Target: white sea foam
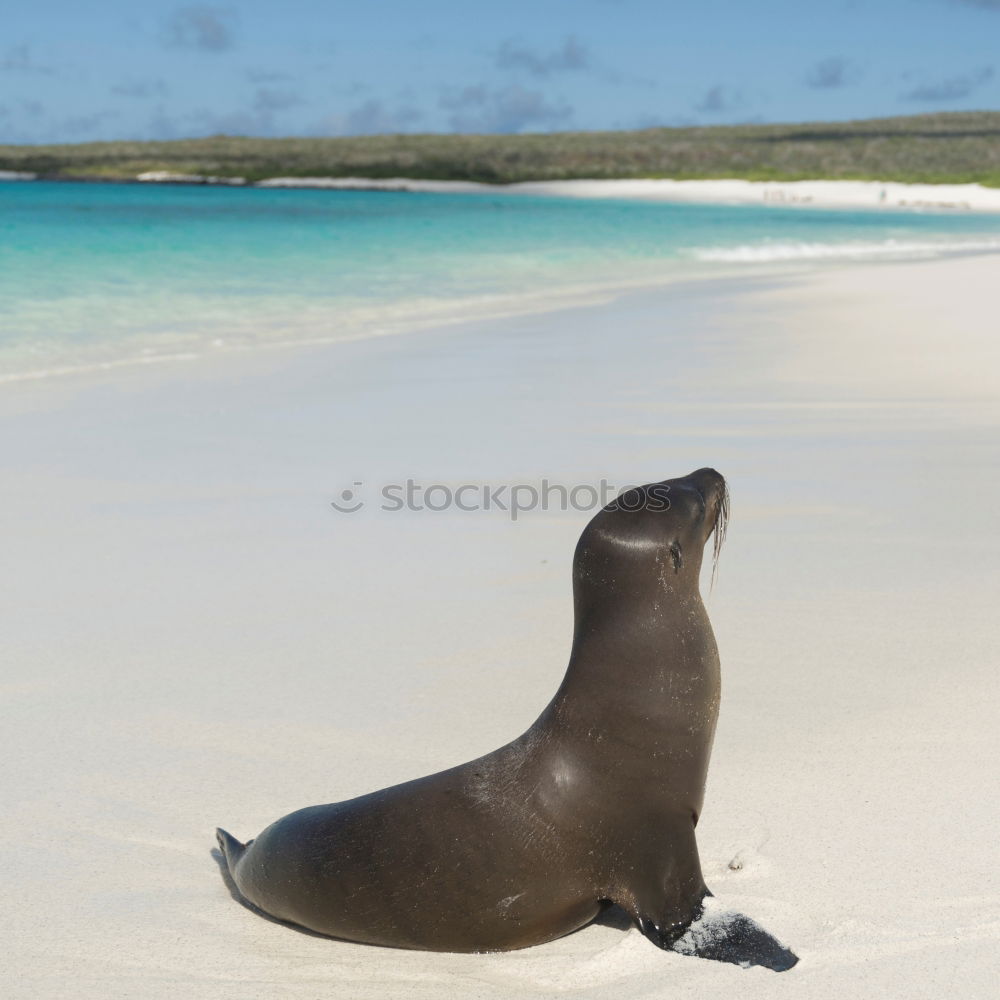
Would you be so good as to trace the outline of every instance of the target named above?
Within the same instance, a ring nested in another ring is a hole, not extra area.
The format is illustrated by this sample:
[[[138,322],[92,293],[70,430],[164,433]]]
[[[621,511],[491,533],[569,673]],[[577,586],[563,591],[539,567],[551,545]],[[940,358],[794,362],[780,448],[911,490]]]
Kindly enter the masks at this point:
[[[787,261],[834,260],[866,260],[875,258],[894,259],[926,258],[952,254],[995,252],[1000,251],[1000,239],[916,241],[888,239],[883,241],[869,242],[822,243],[815,242],[765,243],[725,247],[695,248],[689,251],[690,256],[699,261],[717,263],[766,263]]]

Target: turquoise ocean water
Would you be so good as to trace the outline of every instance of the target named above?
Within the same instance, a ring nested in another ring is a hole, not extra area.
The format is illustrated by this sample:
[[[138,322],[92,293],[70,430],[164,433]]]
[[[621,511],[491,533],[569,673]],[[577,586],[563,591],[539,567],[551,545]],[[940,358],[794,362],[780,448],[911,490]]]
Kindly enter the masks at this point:
[[[1000,249],[1000,216],[836,210],[795,207],[722,206],[513,196],[502,193],[441,194],[68,183],[0,183],[0,379],[7,380],[107,365],[219,352],[230,348],[372,335],[439,320],[500,314],[591,288],[653,283],[708,269],[748,268],[768,261],[878,259]]]

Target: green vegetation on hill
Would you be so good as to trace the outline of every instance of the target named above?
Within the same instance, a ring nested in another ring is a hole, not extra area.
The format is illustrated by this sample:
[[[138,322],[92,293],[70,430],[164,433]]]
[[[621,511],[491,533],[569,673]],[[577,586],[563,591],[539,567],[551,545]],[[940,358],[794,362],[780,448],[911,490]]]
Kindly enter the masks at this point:
[[[766,180],[849,179],[942,183],[975,182],[1000,187],[1000,111],[938,114],[838,123],[661,128],[624,132],[587,132],[517,135],[391,135],[355,137],[270,139],[226,136],[158,142],[112,142],[42,146],[0,146],[0,170],[27,171],[51,178],[127,179],[149,170],[245,178],[250,181],[276,176],[389,177],[478,181],[491,183],[578,178],[741,178]]]

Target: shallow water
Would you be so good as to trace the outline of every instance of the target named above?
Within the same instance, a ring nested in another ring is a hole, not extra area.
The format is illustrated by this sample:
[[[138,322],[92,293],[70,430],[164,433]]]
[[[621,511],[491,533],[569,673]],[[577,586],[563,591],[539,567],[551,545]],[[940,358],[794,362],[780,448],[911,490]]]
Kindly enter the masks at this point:
[[[340,339],[389,332],[426,322],[516,310],[524,301],[596,287],[665,281],[699,267],[740,266],[780,260],[880,259],[1000,249],[1000,217],[985,215],[578,200],[493,193],[455,194],[354,191],[282,190],[69,183],[0,183],[0,379],[286,341]]]

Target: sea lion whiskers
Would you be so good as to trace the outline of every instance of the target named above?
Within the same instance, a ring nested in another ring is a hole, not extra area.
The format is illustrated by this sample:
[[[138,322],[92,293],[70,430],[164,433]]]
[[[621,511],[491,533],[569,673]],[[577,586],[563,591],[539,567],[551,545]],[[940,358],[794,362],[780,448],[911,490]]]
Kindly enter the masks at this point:
[[[726,536],[730,517],[730,495],[727,482],[723,479],[720,486],[716,506],[715,522],[712,530],[713,536],[713,551],[712,570],[710,586],[710,591],[714,590],[714,586],[717,578],[719,559]]]

